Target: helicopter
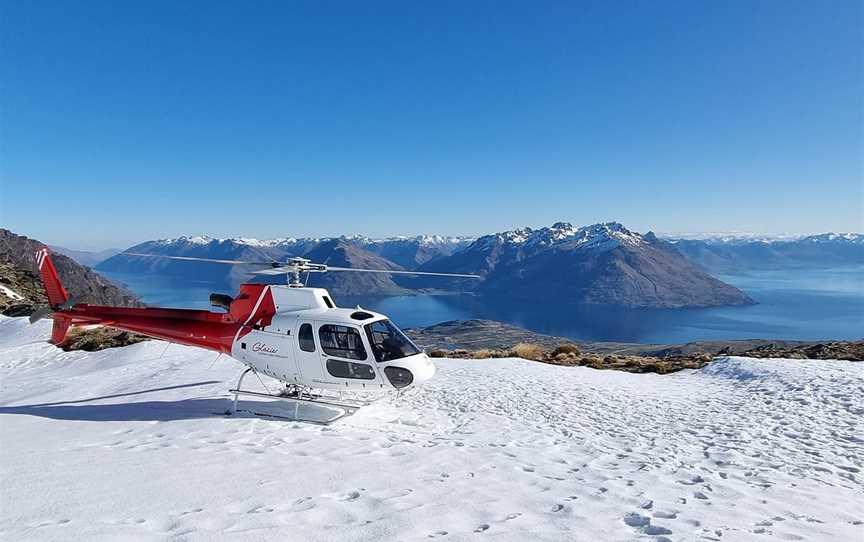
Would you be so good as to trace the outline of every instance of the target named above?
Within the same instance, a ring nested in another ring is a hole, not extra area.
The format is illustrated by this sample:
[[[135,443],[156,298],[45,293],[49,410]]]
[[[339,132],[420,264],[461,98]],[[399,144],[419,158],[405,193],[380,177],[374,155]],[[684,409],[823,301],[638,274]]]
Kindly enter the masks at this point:
[[[64,341],[70,327],[99,325],[123,330],[174,343],[207,349],[232,358],[245,366],[234,388],[228,391],[234,395],[231,409],[225,414],[236,414],[240,395],[295,401],[295,419],[299,419],[299,404],[317,404],[328,410],[324,418],[313,422],[327,424],[354,413],[372,401],[344,395],[364,397],[390,391],[402,392],[431,379],[437,370],[430,358],[419,348],[385,315],[358,307],[354,309],[337,307],[328,291],[323,288],[307,287],[300,277],[304,274],[334,272],[353,272],[442,276],[454,278],[481,278],[477,275],[335,267],[296,257],[283,261],[243,261],[133,253],[123,253],[132,256],[262,267],[251,271],[251,275],[287,275],[287,284],[242,283],[236,296],[214,293],[210,295],[211,306],[221,311],[148,307],[118,307],[87,304],[71,298],[60,280],[47,248],[36,251],[36,263],[50,305],[29,317],[31,324],[45,317],[53,319],[51,342],[58,345]],[[243,390],[243,380],[249,372],[272,377],[285,387],[279,394]]]

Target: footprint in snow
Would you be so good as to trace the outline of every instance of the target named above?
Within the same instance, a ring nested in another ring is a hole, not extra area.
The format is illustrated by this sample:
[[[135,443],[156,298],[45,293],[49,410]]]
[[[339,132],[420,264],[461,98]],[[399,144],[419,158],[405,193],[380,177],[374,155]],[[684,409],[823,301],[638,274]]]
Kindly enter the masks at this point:
[[[356,491],[351,491],[341,497],[343,498],[339,499],[343,501],[349,502],[353,501],[357,499],[361,496],[360,492],[355,490]]]
[[[625,524],[631,527],[635,527],[636,528],[648,526],[650,523],[650,518],[641,515],[637,513],[629,513],[622,518]]]
[[[486,524],[481,524],[473,531],[476,533],[484,532],[490,528],[490,525]]]
[[[655,525],[647,525],[644,529],[644,533],[651,536],[665,535],[672,534],[671,530],[667,528]]]

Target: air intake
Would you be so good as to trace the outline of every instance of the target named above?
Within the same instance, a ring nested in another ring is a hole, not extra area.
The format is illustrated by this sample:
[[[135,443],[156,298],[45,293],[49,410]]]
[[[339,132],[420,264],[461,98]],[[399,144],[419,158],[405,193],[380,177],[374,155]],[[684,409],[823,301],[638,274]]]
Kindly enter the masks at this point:
[[[230,295],[215,293],[210,293],[210,302],[212,306],[225,309],[226,311],[230,310],[230,306],[234,299]]]

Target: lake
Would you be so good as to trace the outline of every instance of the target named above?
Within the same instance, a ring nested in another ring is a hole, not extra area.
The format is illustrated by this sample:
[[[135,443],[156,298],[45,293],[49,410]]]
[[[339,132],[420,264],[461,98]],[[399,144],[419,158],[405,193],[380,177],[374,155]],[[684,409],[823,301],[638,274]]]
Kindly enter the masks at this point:
[[[535,306],[499,300],[453,295],[436,296],[336,297],[336,303],[342,306],[360,306],[386,314],[402,327],[422,327],[449,320],[481,318],[502,321],[543,333],[568,337],[576,340],[654,343],[677,343],[702,340],[721,340],[758,338],[804,340],[848,340],[864,338],[864,265],[834,269],[799,269],[779,271],[754,271],[732,275],[719,275],[721,279],[740,288],[759,303],[753,306],[666,310],[650,309],[632,309],[594,305],[544,304]],[[173,307],[207,308],[210,292],[235,293],[206,282],[168,277],[105,273],[109,277],[128,286],[148,304]]]

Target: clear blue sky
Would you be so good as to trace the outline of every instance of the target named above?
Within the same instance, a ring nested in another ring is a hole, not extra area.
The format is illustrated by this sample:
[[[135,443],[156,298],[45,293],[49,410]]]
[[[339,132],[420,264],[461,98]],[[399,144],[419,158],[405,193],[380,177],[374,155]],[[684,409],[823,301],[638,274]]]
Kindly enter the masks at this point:
[[[863,3],[858,0],[806,1],[456,2],[31,2],[3,0],[0,15],[2,104],[0,226],[71,248],[122,247],[141,240],[185,234],[267,237],[358,233],[376,236],[409,233],[475,234],[563,220],[581,224],[615,219],[638,231],[740,231],[801,233],[864,230],[864,62],[862,56]]]

